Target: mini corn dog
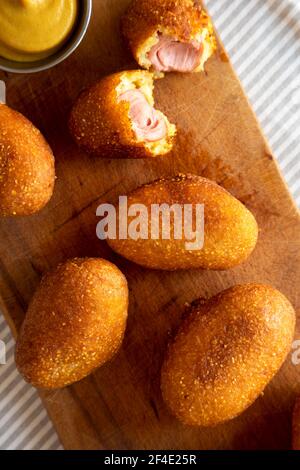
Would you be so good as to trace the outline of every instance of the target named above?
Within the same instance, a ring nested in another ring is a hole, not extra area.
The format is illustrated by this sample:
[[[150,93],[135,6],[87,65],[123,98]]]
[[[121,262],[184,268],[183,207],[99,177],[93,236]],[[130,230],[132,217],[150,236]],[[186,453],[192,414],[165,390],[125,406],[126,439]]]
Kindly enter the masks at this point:
[[[185,424],[196,426],[213,426],[234,418],[240,414],[256,400],[284,362],[291,347],[295,329],[295,310],[283,294],[269,286],[258,284],[247,284],[233,287],[206,301],[195,302],[189,310],[176,336],[170,345],[162,368],[161,387],[164,400],[173,414]]]
[[[159,72],[200,72],[204,70],[204,65],[216,49],[216,42],[211,21],[207,14],[198,1],[192,0],[134,0],[129,7],[122,20],[122,32],[128,43],[136,60],[141,67]]]
[[[49,146],[40,132],[34,125],[21,114],[15,111],[4,104],[0,103],[0,216],[22,216],[31,215],[42,209],[48,202],[52,196],[55,180],[54,157]]]
[[[184,205],[191,204],[193,208],[193,223],[195,227],[197,217],[195,209],[197,204],[204,204],[204,244],[202,248],[191,250],[187,248],[184,237],[175,237],[175,217],[171,218],[169,239],[163,236],[163,223],[159,224],[158,238],[151,237],[152,218],[147,216],[148,238],[141,237],[136,239],[119,237],[107,239],[109,246],[115,251],[129,260],[148,268],[164,270],[192,269],[197,268],[219,270],[230,269],[246,261],[256,246],[258,235],[258,226],[254,216],[244,205],[224,189],[212,181],[196,175],[180,175],[158,180],[143,186],[135,190],[128,195],[128,206],[136,204],[146,206],[149,215],[153,204],[184,207]],[[122,224],[123,220],[119,220],[117,224]]]
[[[83,378],[112,358],[121,345],[126,326],[128,302],[128,290],[126,278],[115,265],[103,259],[71,259],[59,265],[49,273],[44,276],[31,301],[17,341],[16,352],[16,364],[23,377],[35,387],[52,389],[66,386]]]
[[[176,133],[176,126],[170,123],[165,115],[154,108],[154,100],[153,96],[154,78],[153,74],[146,71],[139,70],[135,71],[125,71],[106,77],[81,95],[72,110],[70,120],[70,131],[77,144],[86,151],[99,157],[114,158],[141,158],[154,157],[166,154],[172,149],[174,137]]]

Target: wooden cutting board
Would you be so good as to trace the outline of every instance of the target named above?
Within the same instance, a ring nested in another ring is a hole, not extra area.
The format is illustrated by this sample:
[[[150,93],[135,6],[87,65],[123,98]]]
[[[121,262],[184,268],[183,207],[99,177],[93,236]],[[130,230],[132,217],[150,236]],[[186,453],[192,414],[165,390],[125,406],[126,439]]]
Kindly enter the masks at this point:
[[[233,449],[290,448],[291,410],[295,396],[300,393],[300,366],[292,365],[291,354],[280,372],[253,406],[238,418],[226,424],[210,429],[192,428],[181,425],[169,414],[162,401],[159,386],[160,367],[170,334],[178,325],[186,303],[200,297],[210,296],[236,283],[255,282],[269,283],[283,292],[291,301],[300,315],[300,217],[245,96],[222,47],[207,66],[205,74],[183,75],[172,74],[156,83],[156,99],[159,106],[179,127],[179,140],[172,155],[148,161],[116,161],[91,158],[78,150],[68,135],[67,120],[71,105],[82,88],[109,73],[136,66],[123,44],[119,31],[119,18],[130,0],[96,0],[94,4],[93,18],[87,35],[79,49],[64,63],[47,72],[23,76],[0,74],[7,84],[8,104],[22,112],[40,128],[50,143],[56,156],[57,180],[54,196],[47,208],[37,215],[27,218],[0,220],[0,283],[1,305],[14,332],[18,330],[30,299],[43,273],[61,261],[74,256],[101,256],[115,262],[127,277],[130,289],[130,304],[128,326],[122,349],[114,360],[83,381],[63,390],[41,394],[46,406],[66,449]],[[257,248],[249,261],[240,267],[226,272],[197,271],[170,273],[143,269],[113,254],[106,244],[96,238],[96,208],[102,201],[111,202],[142,184],[178,172],[196,173],[215,180],[246,204],[254,212],[260,226],[260,235]]]

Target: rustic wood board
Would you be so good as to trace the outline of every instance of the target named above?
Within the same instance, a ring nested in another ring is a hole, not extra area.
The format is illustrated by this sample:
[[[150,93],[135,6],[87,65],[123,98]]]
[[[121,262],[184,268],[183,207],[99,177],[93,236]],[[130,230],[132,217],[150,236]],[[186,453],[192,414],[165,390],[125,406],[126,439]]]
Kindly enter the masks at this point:
[[[119,18],[130,0],[104,0],[95,2],[92,22],[83,44],[67,61],[52,70],[34,75],[21,76],[0,74],[7,82],[8,104],[25,114],[42,130],[52,146],[56,157],[57,179],[54,197],[46,209],[39,214],[29,218],[0,220],[0,285],[1,305],[14,332],[18,330],[30,299],[39,282],[41,274],[59,262],[75,256],[102,256],[115,262],[127,276],[130,288],[130,306],[127,332],[122,349],[114,360],[83,381],[66,389],[42,394],[46,406],[66,449],[233,449],[290,448],[291,409],[295,396],[300,392],[299,367],[293,366],[290,355],[283,368],[256,403],[240,417],[226,424],[210,429],[199,429],[182,426],[167,411],[162,401],[159,386],[159,372],[168,337],[179,323],[185,304],[199,297],[210,296],[236,283],[251,282],[267,282],[278,288],[291,299],[299,315],[300,311],[300,218],[238,81],[222,47],[207,66],[206,73],[184,76],[173,74],[156,83],[156,98],[159,105],[178,125],[180,137],[175,151],[168,157],[145,161],[116,161],[91,158],[76,149],[68,134],[67,119],[71,105],[81,89],[106,74],[135,66],[119,35]],[[225,187],[246,204],[255,214],[260,226],[260,236],[256,251],[244,266],[225,272],[210,272],[200,271],[169,273],[143,269],[119,257],[110,251],[107,244],[96,239],[96,208],[101,202],[114,200],[141,184],[180,172],[189,172],[209,177]]]

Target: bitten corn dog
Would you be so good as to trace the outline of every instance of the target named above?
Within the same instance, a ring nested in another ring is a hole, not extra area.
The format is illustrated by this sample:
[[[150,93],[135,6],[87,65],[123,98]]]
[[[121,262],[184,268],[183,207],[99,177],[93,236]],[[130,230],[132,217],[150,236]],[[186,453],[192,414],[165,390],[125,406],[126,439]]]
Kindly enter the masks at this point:
[[[154,78],[153,74],[146,71],[138,70],[136,71],[127,71],[114,74],[105,78],[83,93],[75,104],[71,113],[70,122],[70,130],[77,144],[86,151],[99,157],[114,158],[141,158],[154,157],[166,154],[172,149],[176,129],[175,125],[171,124],[163,113],[154,108],[154,100],[153,96]]]
[[[216,42],[211,21],[207,14],[198,1],[192,0],[134,0],[129,7],[122,20],[122,32],[128,43],[136,60],[141,67],[159,72],[200,72],[204,70],[204,65],[216,49]]]

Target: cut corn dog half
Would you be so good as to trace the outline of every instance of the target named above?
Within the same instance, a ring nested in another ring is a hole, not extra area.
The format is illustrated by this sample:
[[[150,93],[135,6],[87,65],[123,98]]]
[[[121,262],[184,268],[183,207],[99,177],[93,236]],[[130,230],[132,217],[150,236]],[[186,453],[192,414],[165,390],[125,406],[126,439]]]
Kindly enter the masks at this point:
[[[215,52],[217,45],[213,30],[212,22],[206,12],[202,7],[199,1],[189,0],[134,0],[129,7],[122,20],[122,31],[136,60],[141,67],[158,73],[171,72],[200,72],[204,70],[205,63]]]
[[[142,158],[155,157],[166,154],[171,151],[176,133],[176,126],[171,124],[165,115],[154,107],[153,91],[154,87],[154,74],[143,70],[125,71],[108,76],[81,94],[73,108],[70,119],[70,131],[77,144],[86,151],[97,156],[107,158]]]

